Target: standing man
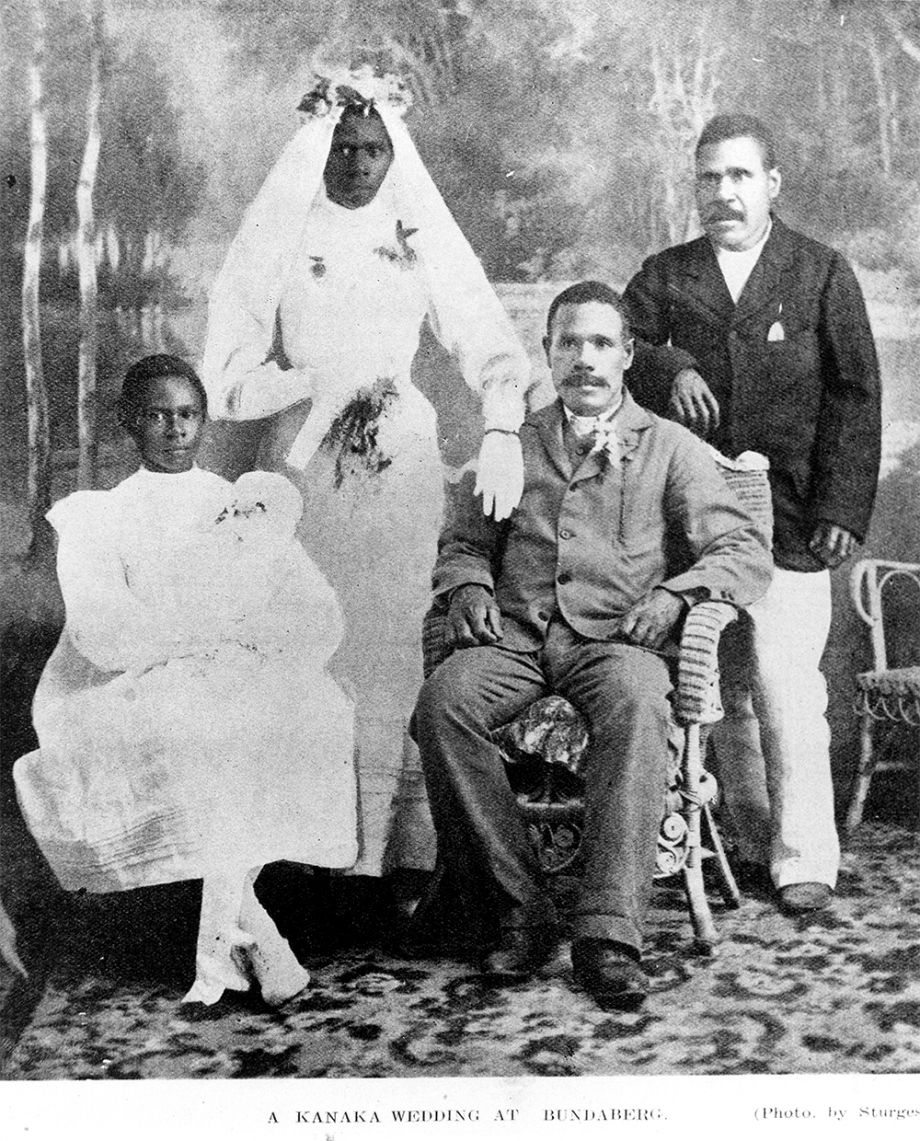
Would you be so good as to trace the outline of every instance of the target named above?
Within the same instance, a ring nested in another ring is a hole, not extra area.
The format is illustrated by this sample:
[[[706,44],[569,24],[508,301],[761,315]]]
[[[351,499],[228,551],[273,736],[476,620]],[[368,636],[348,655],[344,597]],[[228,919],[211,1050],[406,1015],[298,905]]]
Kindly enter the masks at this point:
[[[752,449],[770,458],[776,573],[766,597],[749,608],[748,646],[736,640],[723,691],[727,714],[717,737],[729,803],[744,829],[742,854],[768,864],[783,910],[805,913],[828,905],[840,865],[830,766],[826,684],[819,668],[832,617],[829,571],[843,564],[866,535],[876,490],[880,453],[880,389],[877,357],[860,288],[848,263],[839,253],[786,227],[772,211],[782,183],[769,130],[757,119],[740,113],[715,116],[702,131],[696,150],[696,201],[705,236],[647,259],[624,295],[640,343],[633,389],[641,403],[681,421],[731,457]],[[761,792],[759,809],[770,842],[740,806],[739,782],[765,767],[769,808]]]
[[[449,601],[448,623],[457,649],[425,682],[416,707],[416,727],[441,860],[461,902],[457,926],[487,933],[489,919],[498,919],[499,942],[483,964],[490,974],[528,974],[551,956],[556,946],[555,915],[492,732],[551,690],[568,698],[585,716],[590,732],[586,771],[584,840],[585,869],[575,913],[572,959],[576,980],[604,1005],[630,1006],[642,1001],[647,987],[640,960],[643,920],[653,875],[667,761],[672,681],[668,660],[661,652],[690,602],[714,598],[744,606],[766,590],[771,565],[765,541],[723,481],[707,448],[681,427],[645,412],[622,387],[634,348],[619,295],[601,282],[582,282],[563,291],[550,306],[544,346],[559,400],[527,417],[520,431],[525,477],[522,501],[505,522],[485,517],[466,485],[454,518],[442,533],[433,577],[435,594]]]

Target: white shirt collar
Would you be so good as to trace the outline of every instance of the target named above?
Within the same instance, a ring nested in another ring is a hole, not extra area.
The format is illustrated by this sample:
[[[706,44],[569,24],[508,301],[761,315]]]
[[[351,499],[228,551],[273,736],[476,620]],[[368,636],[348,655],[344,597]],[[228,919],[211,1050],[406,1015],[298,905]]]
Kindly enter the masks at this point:
[[[179,478],[191,476],[191,473],[198,473],[203,470],[195,462],[192,467],[182,472],[162,472],[147,468],[142,464],[134,474],[153,481],[172,480]]]
[[[715,247],[717,261],[733,300],[736,304],[759,258],[772,230],[772,218],[770,218],[765,233],[755,245],[745,250],[732,250],[719,246]]]
[[[599,427],[610,423],[622,408],[624,396],[621,390],[620,398],[615,405],[596,416],[580,416],[574,413],[563,403],[563,408],[567,421],[577,436],[582,437],[589,435]]]

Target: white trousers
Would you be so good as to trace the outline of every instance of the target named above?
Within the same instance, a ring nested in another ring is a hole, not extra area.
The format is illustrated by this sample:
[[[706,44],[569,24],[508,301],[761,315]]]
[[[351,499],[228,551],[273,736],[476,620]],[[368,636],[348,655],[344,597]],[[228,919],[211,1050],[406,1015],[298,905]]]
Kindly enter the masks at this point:
[[[768,865],[776,887],[803,882],[836,883],[840,852],[834,819],[834,802],[830,760],[830,733],[826,718],[827,687],[819,666],[831,625],[830,572],[800,573],[777,568],[765,597],[748,608],[746,617],[726,630],[720,655],[721,686],[725,717],[713,732],[723,795],[736,828],[743,858]]]

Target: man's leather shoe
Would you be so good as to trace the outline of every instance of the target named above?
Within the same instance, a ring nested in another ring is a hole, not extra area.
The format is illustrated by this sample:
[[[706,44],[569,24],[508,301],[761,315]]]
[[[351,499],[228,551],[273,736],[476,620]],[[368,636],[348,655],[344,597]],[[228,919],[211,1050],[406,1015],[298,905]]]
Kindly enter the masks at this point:
[[[575,981],[593,996],[600,1006],[606,1009],[632,1010],[640,1006],[648,994],[648,979],[637,960],[635,952],[623,944],[608,940],[595,938],[585,938],[574,941],[572,947],[572,962]]]
[[[503,929],[500,945],[486,955],[481,961],[481,972],[488,975],[525,977],[531,975],[552,958],[558,948],[558,937],[556,929],[550,926],[527,926]]]
[[[817,882],[803,882],[782,886],[778,891],[780,909],[791,914],[800,914],[823,909],[831,902],[832,890],[828,885]]]

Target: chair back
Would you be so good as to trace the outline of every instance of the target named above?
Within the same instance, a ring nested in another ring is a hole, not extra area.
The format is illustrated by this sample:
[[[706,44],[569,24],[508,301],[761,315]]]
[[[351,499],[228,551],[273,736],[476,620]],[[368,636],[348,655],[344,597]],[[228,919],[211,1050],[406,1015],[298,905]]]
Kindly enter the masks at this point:
[[[920,564],[868,559],[857,561],[852,570],[850,580],[850,593],[855,610],[865,623],[869,626],[873,652],[874,670],[878,672],[888,670],[888,664],[883,605],[883,593],[886,587],[895,580],[906,584],[916,597],[917,612],[920,613]]]
[[[765,456],[754,452],[746,452],[733,461],[714,448],[710,447],[711,453],[723,477],[767,539],[772,548],[773,522],[772,498],[769,477],[769,461]]]
[[[451,654],[453,647],[449,644],[448,635],[447,608],[442,600],[436,598],[423,618],[422,634],[423,677],[427,679],[441,663]]]

